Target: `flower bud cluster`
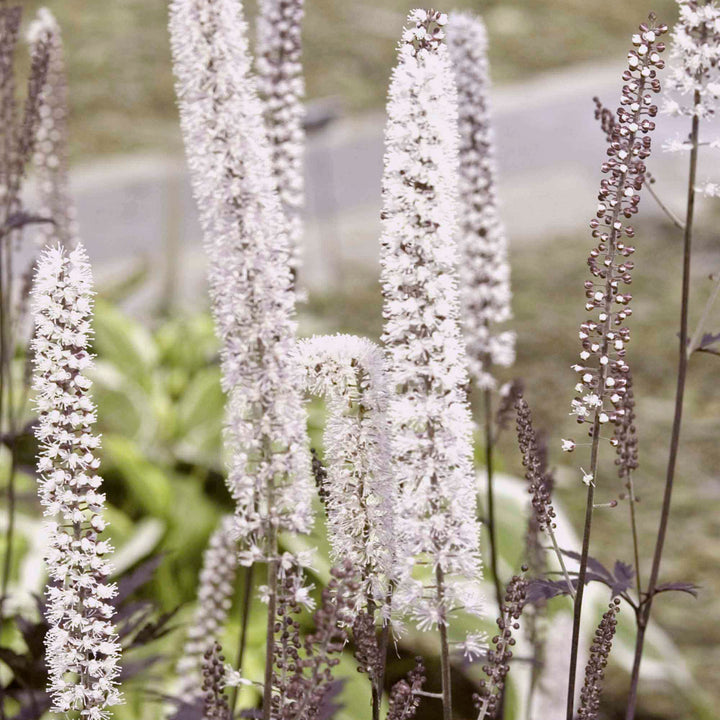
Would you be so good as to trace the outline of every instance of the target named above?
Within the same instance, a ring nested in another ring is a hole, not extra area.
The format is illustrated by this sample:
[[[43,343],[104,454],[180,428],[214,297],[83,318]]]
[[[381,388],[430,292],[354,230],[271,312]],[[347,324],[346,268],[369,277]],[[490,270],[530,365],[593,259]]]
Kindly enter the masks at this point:
[[[263,105],[263,114],[270,147],[275,184],[287,218],[292,271],[296,272],[300,264],[300,249],[303,231],[301,213],[304,201],[303,155],[305,139],[303,126],[304,114],[303,99],[305,92],[301,61],[301,27],[304,11],[304,0],[262,0],[258,6],[256,53],[256,63],[258,92]]]
[[[426,670],[421,657],[415,657],[415,667],[408,673],[407,677],[400,680],[393,685],[389,693],[388,704],[387,720],[410,720],[414,718],[420,703],[422,689],[426,681]]]
[[[457,83],[459,106],[459,231],[458,235],[460,291],[462,318],[468,353],[469,373],[480,388],[495,387],[495,380],[490,371],[492,365],[510,366],[515,358],[515,335],[511,332],[496,332],[494,326],[511,319],[510,268],[507,255],[507,239],[497,206],[495,152],[488,97],[490,84],[487,50],[487,33],[481,19],[468,13],[450,15],[447,31],[448,48]]]
[[[200,673],[203,655],[213,641],[221,633],[231,607],[238,564],[234,524],[234,516],[228,516],[223,518],[211,537],[203,556],[203,565],[198,581],[198,600],[191,624],[188,630],[182,656],[177,664],[176,671],[181,683],[176,694],[180,699],[190,703],[201,696]]]
[[[39,495],[49,521],[49,543],[46,559],[50,581],[47,591],[49,628],[46,639],[49,686],[54,712],[79,711],[80,717],[97,720],[109,717],[106,708],[123,702],[118,687],[120,645],[113,621],[116,586],[107,580],[112,568],[107,558],[114,550],[108,541],[98,539],[106,525],[103,515],[105,501],[96,453],[101,439],[91,431],[97,415],[89,392],[91,385],[86,373],[93,366],[90,353],[92,302],[92,277],[85,249],[80,244],[69,254],[61,247],[47,249],[39,260],[33,291],[33,312],[36,330],[32,345],[34,353],[34,386],[39,417],[36,435],[40,445],[37,467],[39,478]]]
[[[620,600],[616,597],[610,604],[609,608],[604,614],[595,634],[585,672],[585,682],[580,694],[580,705],[578,709],[578,720],[597,720],[599,713],[600,698],[604,676],[616,629]]]
[[[333,685],[333,670],[340,662],[340,656],[347,643],[357,604],[356,596],[360,589],[352,564],[347,561],[331,569],[329,582],[322,592],[320,604],[313,617],[315,630],[300,641],[300,625],[297,619],[301,607],[296,598],[296,588],[303,584],[299,573],[292,570],[280,576],[278,587],[278,613],[274,629],[272,717],[281,720],[294,720],[298,718],[315,719]]]
[[[500,615],[497,619],[499,633],[491,639],[492,647],[487,654],[487,662],[482,669],[489,679],[480,681],[480,693],[473,696],[474,703],[478,711],[485,710],[485,717],[492,719],[497,717],[500,709],[506,677],[510,669],[510,662],[513,656],[512,648],[517,644],[512,634],[520,628],[519,620],[526,602],[528,584],[526,579],[516,575],[508,583],[503,603],[500,608]]]
[[[211,641],[210,645],[203,655],[202,670],[203,720],[230,720],[231,715],[228,701],[224,694],[225,684],[225,658],[222,654],[222,648],[217,641]]]
[[[426,53],[435,51],[440,47],[445,37],[445,29],[448,19],[446,14],[432,9],[415,9],[408,15],[408,26],[404,30],[402,35],[403,47],[410,49],[411,54],[417,57],[423,57]]]
[[[627,382],[621,406],[624,412],[617,427],[613,443],[616,447],[617,456],[615,463],[618,467],[619,478],[628,480],[630,475],[638,466],[638,441],[635,422],[635,402],[632,384],[632,374],[628,372],[626,378]]]
[[[624,86],[616,120],[609,129],[608,160],[602,164],[602,172],[606,175],[601,182],[596,217],[591,221],[592,235],[597,241],[588,258],[588,265],[593,279],[585,282],[586,310],[595,315],[581,324],[579,335],[582,347],[579,363],[573,366],[580,380],[576,387],[578,394],[572,402],[572,412],[579,422],[620,423],[624,412],[621,406],[627,383],[626,347],[630,339],[630,332],[624,323],[632,313],[630,306],[632,296],[627,289],[631,282],[634,229],[625,222],[637,213],[641,190],[646,176],[645,161],[650,153],[650,139],[648,135],[655,127],[657,108],[652,102],[652,94],[661,91],[657,71],[665,66],[659,55],[665,47],[658,39],[667,31],[666,26],[654,24],[652,15],[650,24],[642,24],[633,39],[634,48],[628,55],[628,68],[623,74]]]
[[[523,458],[523,465],[526,469],[525,477],[528,483],[528,491],[532,496],[533,515],[539,530],[556,529],[555,520],[556,514],[551,502],[552,477],[547,471],[547,465],[541,449],[533,426],[531,412],[527,403],[520,393],[515,402],[518,442]]]

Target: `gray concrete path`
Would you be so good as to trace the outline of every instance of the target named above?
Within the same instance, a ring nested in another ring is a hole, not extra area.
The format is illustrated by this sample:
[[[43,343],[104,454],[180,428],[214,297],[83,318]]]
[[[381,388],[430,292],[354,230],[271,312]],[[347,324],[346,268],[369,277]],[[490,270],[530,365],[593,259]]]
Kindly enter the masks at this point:
[[[583,230],[593,213],[604,152],[604,138],[593,116],[593,94],[612,108],[619,102],[621,66],[599,68],[581,67],[534,78],[526,83],[497,87],[492,94],[499,172],[499,194],[510,240],[514,247]],[[181,295],[193,297],[203,281],[199,227],[182,158],[158,156],[105,159],[74,171],[72,178],[83,239],[101,275],[120,271],[138,258],[152,259],[157,287],[164,283],[164,271],[180,272],[177,284]],[[338,121],[310,138],[307,153],[307,232],[303,279],[313,291],[352,281],[354,276],[373,276],[377,271],[384,119],[382,112]],[[659,152],[662,141],[686,131],[686,123],[662,116],[654,139],[656,150],[649,166],[659,179],[658,189],[671,200],[680,198],[685,182],[686,158]],[[643,212],[660,212],[649,197],[643,200]]]

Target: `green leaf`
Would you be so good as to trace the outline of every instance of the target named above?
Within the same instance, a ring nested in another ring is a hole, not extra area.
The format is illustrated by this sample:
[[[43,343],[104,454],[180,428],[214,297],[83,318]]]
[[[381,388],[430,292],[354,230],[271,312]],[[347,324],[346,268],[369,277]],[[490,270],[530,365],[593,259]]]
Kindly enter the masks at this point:
[[[118,577],[122,572],[153,552],[162,538],[165,531],[165,524],[160,520],[153,518],[145,518],[135,524],[132,536],[118,548],[113,556],[113,574]]]
[[[218,367],[210,367],[197,372],[190,381],[177,405],[177,415],[176,436],[179,440],[175,449],[177,456],[189,462],[200,463],[216,468],[221,465],[222,441],[222,421],[224,414],[225,396],[220,387],[220,372]]]
[[[130,439],[116,435],[106,435],[103,441],[104,455],[108,464],[113,466],[123,477],[126,482],[127,489],[143,510],[152,515],[164,517],[172,513],[171,501],[172,497],[172,489],[170,480],[164,471],[141,454],[136,444]]]
[[[143,327],[106,302],[98,300],[95,305],[93,326],[95,334],[94,349],[99,358],[112,362],[122,373],[131,378],[135,383],[148,387],[150,383],[150,372],[157,362],[158,356],[157,348],[151,334]]]

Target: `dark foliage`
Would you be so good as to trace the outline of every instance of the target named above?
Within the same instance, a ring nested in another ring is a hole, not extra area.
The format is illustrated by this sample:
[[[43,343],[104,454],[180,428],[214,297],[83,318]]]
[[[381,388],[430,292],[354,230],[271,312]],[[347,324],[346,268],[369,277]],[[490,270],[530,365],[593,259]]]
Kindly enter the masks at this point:
[[[115,622],[124,653],[121,681],[125,682],[144,673],[163,658],[159,655],[154,655],[138,660],[132,659],[132,650],[146,647],[173,630],[169,623],[176,611],[158,614],[155,604],[146,600],[133,600],[134,593],[151,580],[163,556],[153,556],[134,570],[122,575],[118,582],[119,593],[112,601],[116,609]],[[2,696],[16,701],[20,708],[13,720],[39,720],[50,708],[50,698],[46,691],[47,677],[44,640],[49,626],[46,617],[46,608],[43,599],[36,598],[37,619],[30,619],[17,615],[6,618],[14,623],[21,635],[25,646],[24,651],[18,652],[8,647],[0,647],[0,658],[10,669],[12,677],[2,689]]]

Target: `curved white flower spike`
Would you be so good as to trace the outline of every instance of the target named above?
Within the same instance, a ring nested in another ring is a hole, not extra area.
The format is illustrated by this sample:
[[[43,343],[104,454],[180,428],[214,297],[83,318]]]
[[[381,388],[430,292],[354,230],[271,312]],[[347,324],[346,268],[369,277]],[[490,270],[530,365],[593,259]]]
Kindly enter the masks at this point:
[[[395,578],[395,557],[394,512],[396,505],[396,486],[391,469],[387,412],[388,397],[381,349],[370,340],[349,335],[316,336],[298,343],[297,352],[299,363],[305,372],[305,384],[308,392],[326,398],[329,414],[324,435],[325,459],[328,474],[325,486],[329,536],[336,561],[350,560],[363,581],[364,592],[358,598],[358,602],[371,597],[377,606],[384,606],[390,582]]]
[[[493,388],[496,384],[490,370],[492,365],[511,366],[515,358],[515,334],[508,331],[497,333],[494,326],[511,319],[510,265],[508,261],[505,229],[498,212],[496,192],[496,162],[488,99],[490,84],[487,54],[487,36],[483,21],[470,14],[460,13],[450,15],[447,31],[448,48],[458,91],[459,113],[459,228],[458,237],[461,314],[468,351],[470,374],[480,388]]]
[[[221,340],[223,386],[229,397],[226,430],[231,465],[228,484],[236,503],[239,537],[259,560],[263,556],[264,537],[270,527],[304,533],[311,527],[313,494],[300,373],[292,359],[296,329],[286,221],[274,185],[269,148],[247,48],[247,29],[238,0],[174,0],[171,7],[171,38],[184,140],[210,264],[209,282],[217,333]]]
[[[383,191],[383,226],[381,258],[385,324],[383,337],[391,392],[389,408],[392,464],[400,485],[399,535],[407,558],[406,572],[396,596],[399,605],[412,614],[422,628],[446,623],[448,614],[457,607],[481,614],[479,534],[471,441],[471,419],[466,394],[466,349],[460,332],[456,249],[457,123],[457,96],[447,49],[441,42],[446,16],[419,10],[410,15],[411,28],[405,31],[390,84]],[[421,580],[411,578],[412,568],[429,565],[445,582],[428,582],[443,589],[431,592]]]
[[[49,521],[49,546],[46,559],[50,581],[47,591],[49,629],[46,638],[49,691],[53,700],[53,712],[79,711],[80,717],[96,720],[109,717],[106,708],[123,702],[118,687],[120,646],[113,622],[115,585],[106,581],[112,567],[106,558],[114,550],[108,541],[97,538],[105,527],[103,512],[105,501],[96,453],[101,439],[91,431],[97,415],[89,392],[91,385],[86,373],[93,363],[88,349],[92,333],[92,276],[85,249],[80,244],[70,253],[61,247],[48,248],[39,259],[33,290],[32,306],[36,329],[32,344],[34,355],[34,386],[38,416],[36,435],[41,446],[38,458],[39,495]]]

